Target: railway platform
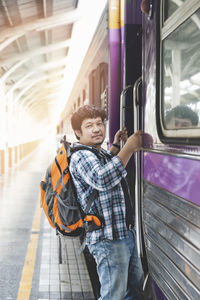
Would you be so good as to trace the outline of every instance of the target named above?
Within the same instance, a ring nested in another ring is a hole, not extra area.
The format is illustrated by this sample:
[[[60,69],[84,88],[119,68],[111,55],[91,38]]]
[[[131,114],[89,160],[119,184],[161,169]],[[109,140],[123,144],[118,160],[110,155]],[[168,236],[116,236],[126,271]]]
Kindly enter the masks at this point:
[[[56,152],[56,143],[51,139],[45,141],[39,146],[17,166],[11,169],[5,174],[0,176],[0,241],[0,300],[45,300],[49,299],[56,300],[60,299],[87,300],[94,300],[95,298],[88,270],[83,252],[80,252],[80,241],[78,237],[73,238],[58,236],[53,228],[51,228],[40,206],[39,185],[44,175],[46,169],[54,157]]]

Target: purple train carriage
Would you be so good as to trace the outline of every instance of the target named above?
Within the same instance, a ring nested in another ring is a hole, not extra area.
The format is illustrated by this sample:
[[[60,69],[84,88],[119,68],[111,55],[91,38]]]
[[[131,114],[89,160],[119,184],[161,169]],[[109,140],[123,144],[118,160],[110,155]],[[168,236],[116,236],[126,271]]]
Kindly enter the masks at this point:
[[[114,134],[119,113],[121,126],[126,125],[130,133],[139,129],[143,131],[143,149],[140,154],[136,154],[135,161],[129,168],[129,182],[134,182],[135,204],[135,217],[138,236],[137,243],[139,254],[143,262],[147,281],[151,283],[153,299],[200,299],[200,163],[200,50],[200,1],[156,1],[124,1],[124,22],[120,22],[120,28],[109,28],[111,46],[110,51],[111,76],[110,101],[110,137]],[[115,95],[121,83],[123,89],[117,109]],[[117,59],[118,55],[118,68],[122,70],[117,72],[112,71],[113,60]],[[113,41],[118,42],[121,46],[116,50],[116,45]],[[141,17],[140,3],[144,12]],[[118,73],[121,76],[116,79]],[[112,4],[110,8],[112,14]]]
[[[128,179],[135,209],[135,221],[137,232],[137,247],[144,267],[145,279],[144,289],[147,299],[163,300],[168,299],[187,299],[196,300],[200,298],[200,141],[200,0],[110,0],[105,10],[83,64],[77,82],[74,87],[65,112],[65,120],[79,105],[89,103],[104,106],[108,113],[107,127],[108,131],[108,144],[112,143],[115,132],[121,127],[126,126],[130,135],[139,128],[143,133],[143,148],[127,165]],[[68,127],[62,124],[64,131]],[[85,95],[83,100],[80,95]]]

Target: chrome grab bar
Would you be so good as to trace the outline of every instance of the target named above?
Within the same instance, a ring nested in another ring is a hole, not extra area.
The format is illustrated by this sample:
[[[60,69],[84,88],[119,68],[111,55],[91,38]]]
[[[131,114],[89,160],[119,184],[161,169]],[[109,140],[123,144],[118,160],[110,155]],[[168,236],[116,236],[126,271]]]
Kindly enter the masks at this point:
[[[137,248],[138,252],[138,256],[141,257],[143,256],[142,240],[141,217],[141,192],[140,188],[141,184],[141,163],[140,152],[136,152],[135,155],[135,175],[136,173],[135,180],[135,216],[136,234]],[[136,81],[133,88],[133,92],[134,112],[134,132],[138,130],[140,130],[139,121],[140,116],[139,115],[139,89],[140,85],[142,82],[142,77],[141,77],[136,80]]]
[[[140,189],[141,179],[140,158],[140,153],[136,151],[135,156],[135,174],[136,172],[135,181],[135,211],[136,235],[137,246],[138,252],[138,256],[141,257],[143,256],[142,242],[141,221],[141,210],[140,212],[141,204],[141,194]],[[125,88],[121,93],[120,98],[120,128],[121,130],[124,126],[124,110],[125,106],[124,103],[125,97],[124,97],[126,93],[129,89],[133,89],[134,111],[134,132],[140,129],[139,124],[139,89],[140,85],[142,82],[142,77],[141,77],[136,80],[136,81],[134,85],[130,85]],[[124,143],[122,141],[120,147],[122,147]]]
[[[125,97],[124,97],[126,93],[129,89],[133,89],[133,85],[129,85],[121,92],[120,99],[120,130],[122,130],[124,126],[124,111],[125,107],[124,103]],[[120,147],[122,148],[124,144],[124,143],[122,140],[120,143]]]

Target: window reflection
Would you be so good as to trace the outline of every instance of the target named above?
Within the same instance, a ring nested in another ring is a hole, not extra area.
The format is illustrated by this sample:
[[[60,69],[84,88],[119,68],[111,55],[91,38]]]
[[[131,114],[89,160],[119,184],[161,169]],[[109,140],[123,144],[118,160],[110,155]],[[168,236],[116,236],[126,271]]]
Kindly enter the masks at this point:
[[[177,8],[182,5],[182,3],[186,1],[187,0],[165,0],[164,3],[164,21],[165,21],[175,12]]]
[[[162,56],[163,63],[162,78],[163,122],[165,129],[177,129],[200,127],[199,122],[195,123],[190,123],[189,120],[182,120],[182,127],[177,119],[169,123],[168,117],[171,110],[174,115],[178,113],[182,115],[182,107],[188,108],[190,110],[199,118],[200,114],[200,40],[200,8],[196,13],[187,20],[173,32],[163,41]],[[172,0],[167,2],[173,2]]]

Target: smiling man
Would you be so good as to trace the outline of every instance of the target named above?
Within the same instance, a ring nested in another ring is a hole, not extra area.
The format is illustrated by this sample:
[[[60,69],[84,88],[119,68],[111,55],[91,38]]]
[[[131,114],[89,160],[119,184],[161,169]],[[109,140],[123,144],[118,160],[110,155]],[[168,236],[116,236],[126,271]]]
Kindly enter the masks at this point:
[[[89,213],[100,216],[104,223],[101,228],[86,233],[86,243],[97,264],[97,270],[101,286],[101,300],[116,300],[143,299],[142,284],[143,286],[143,273],[140,259],[138,259],[135,235],[133,211],[131,206],[130,195],[126,179],[126,172],[125,168],[133,153],[141,149],[141,134],[138,132],[128,138],[126,129],[118,130],[115,135],[113,144],[109,152],[101,147],[105,137],[105,112],[97,107],[86,105],[73,114],[71,121],[72,127],[79,142],[77,145],[84,145],[86,148],[73,153],[70,164],[70,171],[73,178],[76,189],[79,203],[84,211],[86,209],[90,196],[95,189],[97,192],[96,197],[91,206]],[[126,142],[124,146],[120,151],[120,140]]]

